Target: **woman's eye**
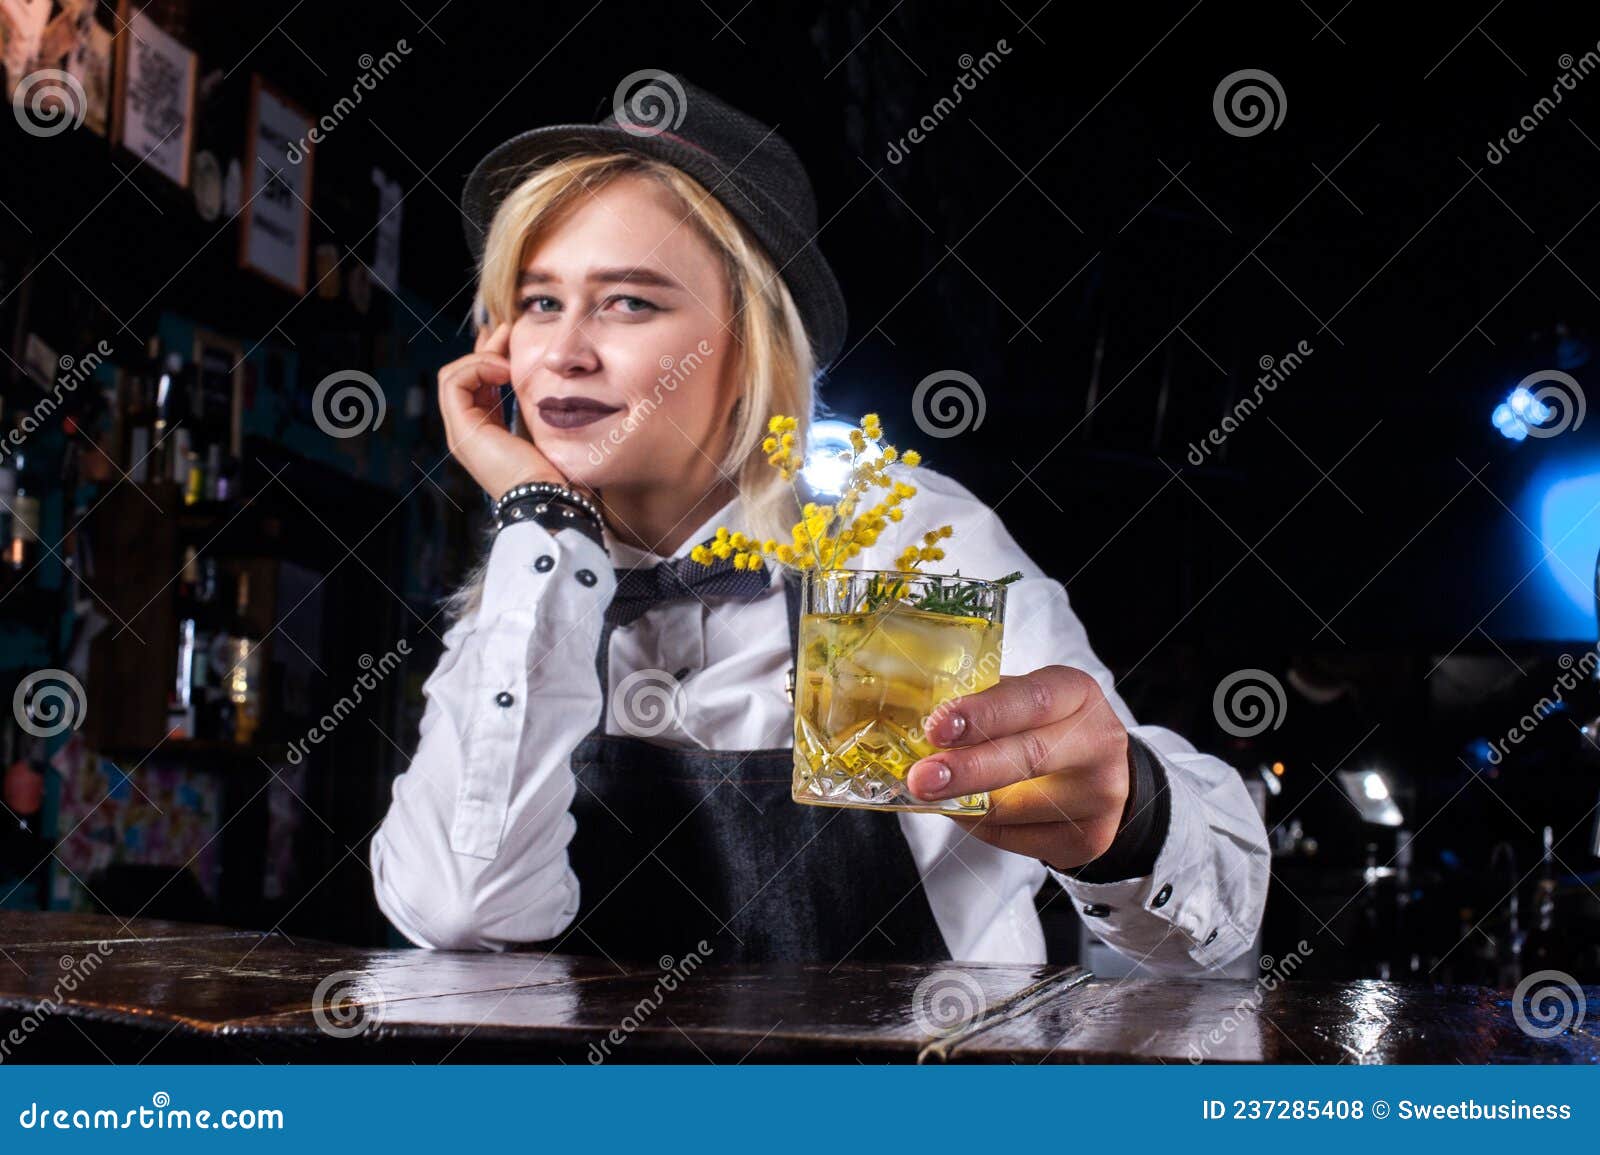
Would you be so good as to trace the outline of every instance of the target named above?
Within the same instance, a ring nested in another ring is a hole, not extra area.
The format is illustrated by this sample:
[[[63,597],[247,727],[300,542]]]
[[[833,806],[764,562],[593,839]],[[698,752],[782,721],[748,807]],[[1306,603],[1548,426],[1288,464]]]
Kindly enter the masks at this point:
[[[660,310],[658,306],[645,299],[626,295],[618,295],[607,299],[606,305],[616,305],[618,311],[626,315],[640,315]],[[545,314],[559,312],[562,304],[555,298],[545,295],[524,297],[519,303],[519,310],[525,313]]]

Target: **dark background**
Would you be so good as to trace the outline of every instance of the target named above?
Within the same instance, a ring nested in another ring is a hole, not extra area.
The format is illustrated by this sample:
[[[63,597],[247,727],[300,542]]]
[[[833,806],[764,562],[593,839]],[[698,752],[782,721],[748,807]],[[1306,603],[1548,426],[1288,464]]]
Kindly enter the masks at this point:
[[[370,255],[373,163],[405,185],[402,283],[431,307],[392,311],[393,324],[421,339],[451,341],[470,300],[471,268],[455,200],[471,164],[500,139],[540,123],[596,120],[627,72],[674,70],[777,127],[809,165],[824,221],[818,240],[846,289],[851,333],[820,394],[844,418],[877,409],[890,439],[913,444],[991,503],[1038,562],[1061,580],[1140,720],[1167,723],[1253,778],[1262,764],[1287,763],[1268,825],[1291,813],[1320,837],[1319,857],[1280,863],[1296,895],[1274,895],[1272,919],[1348,917],[1370,843],[1381,865],[1409,844],[1416,875],[1399,886],[1433,922],[1421,952],[1436,958],[1464,939],[1499,938],[1509,886],[1533,887],[1541,827],[1551,823],[1573,928],[1590,914],[1596,747],[1578,725],[1598,712],[1589,686],[1506,764],[1490,766],[1479,742],[1503,734],[1597,636],[1591,581],[1600,540],[1600,417],[1556,437],[1510,442],[1489,423],[1492,409],[1528,374],[1560,367],[1594,393],[1600,267],[1600,76],[1590,76],[1497,164],[1485,155],[1557,83],[1563,55],[1597,50],[1600,20],[1589,5],[1434,6],[1310,3],[1074,4],[612,2],[525,5],[405,3],[219,5],[193,15],[190,36],[211,65],[263,72],[313,112],[348,94],[362,53],[382,54],[403,37],[413,50],[316,153],[317,238]],[[233,240],[173,210],[186,196],[91,141],[32,141],[9,133],[2,198],[136,331],[170,307],[244,334],[329,326],[292,310],[293,298],[234,269]],[[1249,740],[1223,733],[1211,709],[1217,683],[1238,669],[1264,669],[1288,687],[1281,725]],[[982,425],[942,442],[916,429],[909,399],[918,381],[942,369],[972,374],[987,404]],[[1211,103],[1220,79],[1246,67],[1271,72],[1287,96],[1281,125],[1249,138],[1223,132]],[[1327,774],[1374,766],[1391,773],[1416,840],[1359,824]],[[1314,351],[1201,466],[1186,459],[1261,371],[1303,341]],[[888,151],[955,86],[964,53],[979,57],[1003,39],[1011,50],[940,124],[896,162]],[[1546,507],[1546,492],[1565,481],[1565,503]]]

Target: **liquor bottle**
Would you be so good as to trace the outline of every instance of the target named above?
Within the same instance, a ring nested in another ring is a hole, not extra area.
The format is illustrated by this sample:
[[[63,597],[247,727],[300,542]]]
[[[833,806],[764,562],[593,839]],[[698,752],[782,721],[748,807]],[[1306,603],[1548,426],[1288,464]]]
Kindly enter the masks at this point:
[[[15,495],[11,500],[11,523],[4,554],[5,565],[15,575],[24,575],[32,569],[37,557],[40,528],[42,486],[32,465],[37,455],[30,451],[30,443],[23,434],[20,422],[17,427],[19,442],[13,456],[16,481]]]
[[[199,581],[196,549],[189,545],[185,550],[177,594],[177,659],[173,680],[169,688],[166,724],[166,735],[169,740],[188,740],[196,737],[196,711],[193,693],[196,644],[195,592]]]
[[[183,401],[182,374],[183,362],[180,354],[170,351],[162,363],[156,379],[154,405],[154,417],[151,431],[150,478],[154,483],[174,480],[174,462],[182,463],[181,448],[188,434],[180,428],[179,423],[185,408]],[[183,432],[183,438],[176,438],[178,432]]]
[[[1556,879],[1553,850],[1553,829],[1546,825],[1542,830],[1543,854],[1539,880],[1535,888],[1533,922],[1522,945],[1522,965],[1525,975],[1542,970],[1570,970],[1572,962],[1564,931],[1556,925]]]
[[[249,605],[250,589],[249,572],[239,573],[236,599],[234,633],[230,638],[231,668],[230,696],[234,711],[234,725],[233,740],[239,744],[251,744],[260,721],[262,672],[257,647],[249,621]]]
[[[0,461],[0,543],[10,543],[17,490],[17,476],[14,457],[9,455]],[[8,566],[0,566],[0,582],[9,590],[16,577]]]
[[[240,496],[239,492],[241,469],[239,461],[230,454],[224,457],[216,482],[216,500],[223,502],[237,501]]]
[[[215,558],[207,557],[199,561],[199,578],[195,598],[196,640],[193,679],[197,737],[206,740],[231,740],[233,723],[226,685],[229,664],[226,659],[227,630],[220,611],[219,572]]]
[[[137,484],[146,484],[151,476],[151,439],[153,389],[158,376],[159,358],[159,337],[153,335],[148,342],[145,362],[125,374],[123,381],[126,412],[122,423],[128,438],[122,454],[130,480]]]
[[[204,498],[204,474],[200,454],[191,448],[185,453],[186,461],[184,484],[184,505],[195,505]]]
[[[221,500],[220,487],[222,464],[222,447],[220,441],[213,440],[206,448],[204,471],[203,492],[205,500],[214,501]]]
[[[0,872],[12,878],[26,877],[42,864],[50,848],[42,833],[41,825],[45,775],[30,754],[29,743],[21,738],[15,719],[7,713],[0,759],[3,763],[3,786],[4,810],[0,814]]]

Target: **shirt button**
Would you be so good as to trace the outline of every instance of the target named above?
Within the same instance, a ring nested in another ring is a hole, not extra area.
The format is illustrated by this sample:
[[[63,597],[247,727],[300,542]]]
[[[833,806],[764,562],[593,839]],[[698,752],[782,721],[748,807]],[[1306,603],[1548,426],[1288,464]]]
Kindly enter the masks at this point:
[[[1105,904],[1099,903],[1085,904],[1082,910],[1084,914],[1093,917],[1101,918],[1105,917],[1111,913],[1111,907]]]
[[[1202,945],[1210,945],[1216,938],[1218,933],[1217,929],[1213,929],[1204,941]]]
[[[1172,893],[1172,888],[1170,884],[1163,885],[1151,901],[1152,908],[1158,908],[1164,906],[1170,898]]]
[[[513,695],[507,691],[502,691],[495,696],[495,701],[498,706],[505,708],[510,707],[514,701]]]
[[[540,573],[547,572],[553,568],[554,564],[554,560],[551,555],[545,554],[538,557],[534,562],[533,567],[535,571]]]
[[[578,569],[575,574],[576,579],[583,585],[587,587],[593,587],[597,582],[597,577],[590,569]]]

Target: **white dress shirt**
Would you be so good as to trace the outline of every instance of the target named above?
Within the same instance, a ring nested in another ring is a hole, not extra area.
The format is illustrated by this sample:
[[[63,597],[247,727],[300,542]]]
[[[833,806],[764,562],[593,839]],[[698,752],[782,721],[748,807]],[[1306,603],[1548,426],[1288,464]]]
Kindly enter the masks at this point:
[[[571,753],[599,719],[602,697],[594,660],[618,569],[664,560],[605,535],[611,555],[580,533],[518,523],[501,531],[492,545],[480,607],[447,629],[441,660],[426,681],[420,742],[409,768],[393,782],[391,807],[371,843],[370,858],[379,908],[408,939],[421,947],[495,950],[561,935],[576,918],[581,883],[569,866],[567,846],[574,832]],[[1016,676],[1053,663],[1077,667],[1095,678],[1124,725],[1160,757],[1170,791],[1170,822],[1151,874],[1122,881],[1089,884],[971,837],[943,814],[901,813],[893,817],[908,843],[937,922],[954,960],[1024,963],[1045,962],[1045,943],[1034,899],[1049,870],[1077,903],[1093,933],[1155,973],[1192,974],[1220,967],[1251,947],[1263,915],[1270,865],[1264,826],[1237,771],[1169,729],[1136,725],[1057,580],[1044,575],[985,504],[953,478],[927,468],[890,470],[919,489],[875,544],[852,559],[853,568],[894,568],[894,558],[929,528],[948,523],[955,529],[932,571],[995,578],[1019,569],[1024,577],[1008,588],[1001,673]],[[685,672],[673,721],[650,742],[720,750],[791,747],[794,711],[784,689],[791,645],[781,576],[772,563],[772,586],[754,602],[686,600],[660,605],[612,633],[609,646],[607,733],[619,734],[616,690],[636,671]],[[723,526],[745,530],[737,497],[688,537],[679,556]]]

